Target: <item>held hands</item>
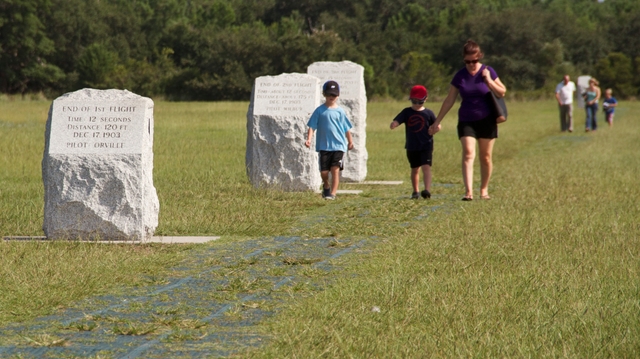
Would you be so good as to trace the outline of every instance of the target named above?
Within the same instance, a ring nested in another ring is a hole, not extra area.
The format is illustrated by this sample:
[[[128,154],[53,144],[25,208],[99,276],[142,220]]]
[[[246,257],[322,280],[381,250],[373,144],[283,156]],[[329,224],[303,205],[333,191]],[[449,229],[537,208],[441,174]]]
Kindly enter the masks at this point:
[[[440,131],[441,127],[442,126],[438,123],[433,123],[429,128],[429,135],[433,135],[438,132]]]

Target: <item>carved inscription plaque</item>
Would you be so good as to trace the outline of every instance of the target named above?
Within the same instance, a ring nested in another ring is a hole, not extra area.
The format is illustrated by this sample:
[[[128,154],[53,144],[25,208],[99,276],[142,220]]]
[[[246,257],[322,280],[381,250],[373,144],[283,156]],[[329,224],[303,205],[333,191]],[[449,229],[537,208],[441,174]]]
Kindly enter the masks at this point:
[[[146,116],[145,101],[120,101],[116,102],[90,101],[84,101],[55,101],[53,105],[49,149],[49,154],[129,154],[142,153],[142,141],[144,132],[148,126]]]
[[[317,105],[318,97],[317,79],[300,77],[295,78],[263,76],[256,79],[255,84],[253,110],[253,115],[307,116],[311,114]]]
[[[337,81],[340,86],[340,99],[356,99],[361,97],[364,93],[363,67],[357,64],[347,61],[342,62],[317,62],[309,66],[307,72],[309,74],[318,77],[321,81],[323,83],[329,80]]]

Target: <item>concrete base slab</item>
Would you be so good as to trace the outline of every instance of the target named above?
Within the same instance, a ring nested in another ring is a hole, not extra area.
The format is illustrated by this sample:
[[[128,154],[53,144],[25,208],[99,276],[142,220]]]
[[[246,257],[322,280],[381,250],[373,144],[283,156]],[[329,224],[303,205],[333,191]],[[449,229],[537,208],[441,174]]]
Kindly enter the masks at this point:
[[[216,240],[220,238],[219,236],[202,236],[204,237],[188,236],[181,237],[173,236],[161,236],[157,237],[154,237],[149,241],[144,242],[147,243],[159,243],[178,244],[201,243],[205,243],[211,241]]]
[[[364,191],[360,190],[337,190],[337,192],[336,194],[360,194]]]
[[[204,236],[200,237],[190,236],[185,236],[181,237],[175,236],[155,236],[148,240],[142,241],[138,240],[110,241],[82,241],[80,242],[95,243],[129,244],[159,243],[168,244],[193,244],[204,243],[219,239],[219,236]],[[5,236],[2,240],[37,241],[42,241],[49,240],[44,236]]]
[[[364,182],[354,183],[355,184],[374,185],[399,185],[403,184],[403,181],[362,181]]]
[[[46,240],[46,237],[44,236],[5,236],[4,235],[3,240],[8,241],[8,240],[25,241],[31,241],[42,240]]]

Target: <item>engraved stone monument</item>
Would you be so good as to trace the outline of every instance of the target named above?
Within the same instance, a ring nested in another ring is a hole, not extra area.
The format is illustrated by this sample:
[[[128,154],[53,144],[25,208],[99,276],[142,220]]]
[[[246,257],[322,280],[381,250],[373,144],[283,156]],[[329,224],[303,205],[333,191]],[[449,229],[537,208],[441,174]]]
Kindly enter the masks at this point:
[[[72,93],[68,93],[54,100],[51,106],[46,126],[45,145],[42,167],[45,196],[44,221],[43,228],[47,239],[132,240],[149,240],[158,224],[159,202],[153,182],[153,137],[154,125],[152,100],[124,90],[104,90],[84,89]]]
[[[358,64],[348,61],[340,62],[316,62],[310,65],[307,70],[308,74],[318,77],[322,83],[331,80],[338,82],[340,89],[339,104],[345,111],[353,126],[351,130],[354,143],[354,148],[346,153],[345,160],[344,169],[341,173],[341,178],[346,181],[357,182],[361,182],[365,180],[367,173],[367,164],[368,154],[366,148],[366,114],[367,100],[364,79],[364,67]]]
[[[308,120],[319,103],[321,95],[321,87],[318,78],[305,74],[292,73],[275,76],[265,76],[256,78],[252,91],[251,100],[247,115],[247,128],[246,161],[247,173],[251,183],[258,188],[268,187],[277,188],[287,191],[317,191],[322,183],[319,171],[317,154],[313,143],[310,149],[305,146]]]

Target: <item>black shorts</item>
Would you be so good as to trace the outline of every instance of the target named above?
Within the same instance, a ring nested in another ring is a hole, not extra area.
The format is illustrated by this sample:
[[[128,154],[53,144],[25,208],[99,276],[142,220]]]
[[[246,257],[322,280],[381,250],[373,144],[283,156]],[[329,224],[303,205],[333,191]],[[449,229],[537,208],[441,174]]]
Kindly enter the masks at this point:
[[[420,167],[424,165],[432,166],[432,154],[433,150],[432,148],[428,150],[416,151],[411,151],[407,150],[407,156],[411,168],[416,168]]]
[[[344,152],[340,151],[319,151],[319,163],[320,171],[330,171],[331,167],[338,167],[343,171],[343,160]]]
[[[477,139],[481,138],[484,139],[494,139],[498,137],[498,126],[496,122],[495,115],[490,115],[490,116],[478,121],[463,122],[459,122],[457,127],[458,137],[468,136],[473,137]]]

